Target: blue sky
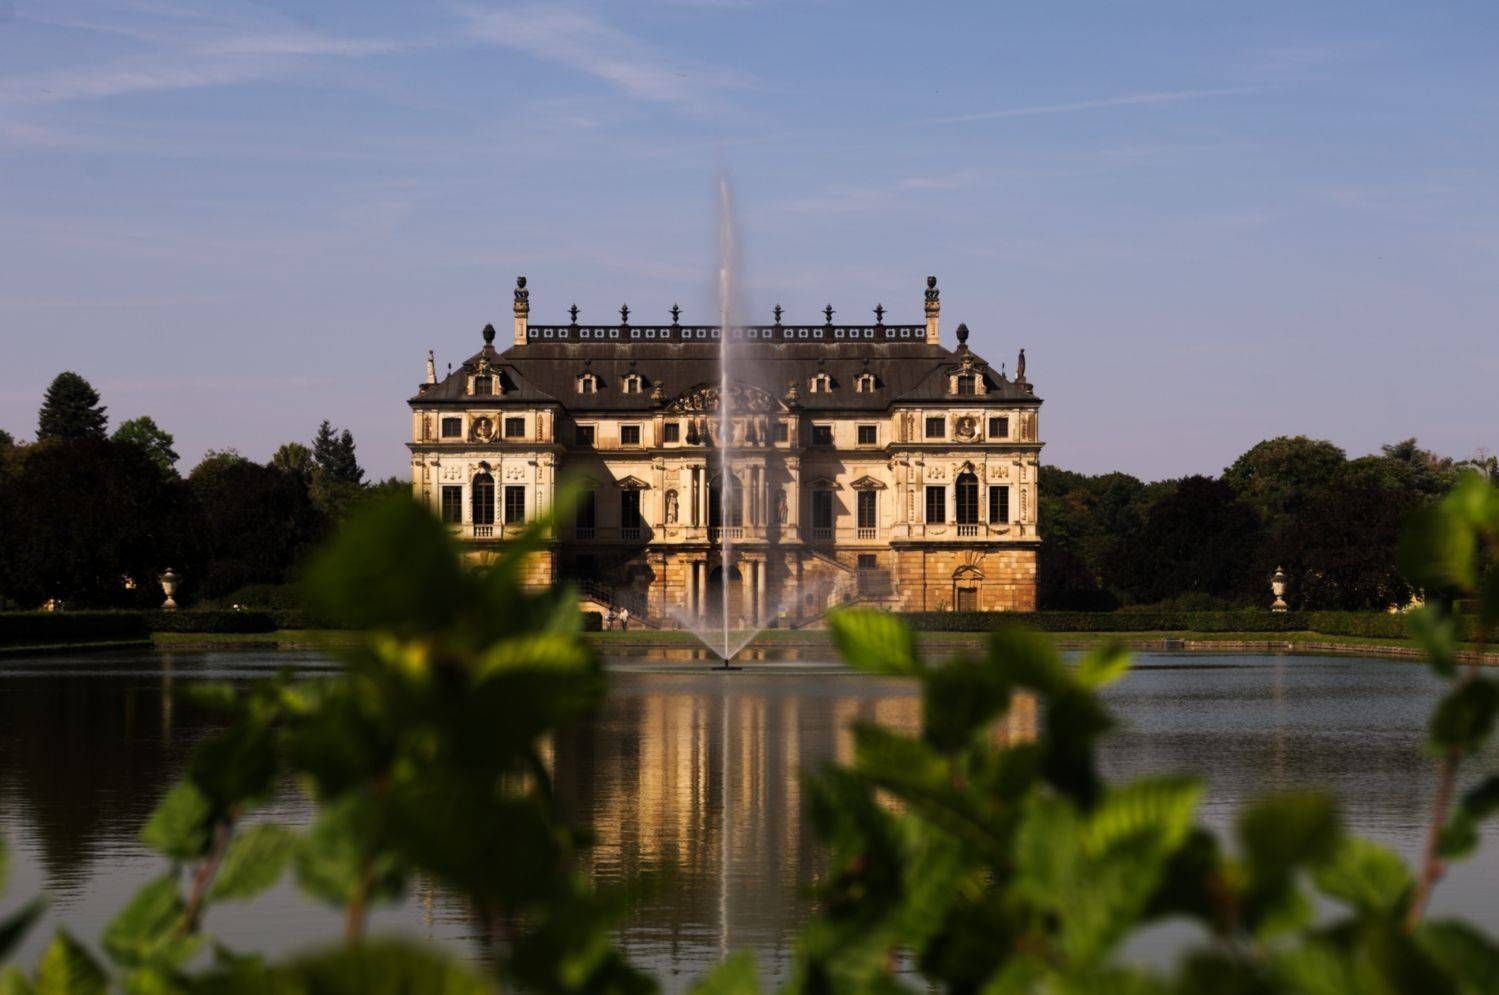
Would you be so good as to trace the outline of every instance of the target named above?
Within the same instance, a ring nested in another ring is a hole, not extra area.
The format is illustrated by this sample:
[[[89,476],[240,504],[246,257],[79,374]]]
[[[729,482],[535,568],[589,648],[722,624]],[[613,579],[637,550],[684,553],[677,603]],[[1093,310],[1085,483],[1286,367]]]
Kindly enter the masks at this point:
[[[1456,456],[1499,445],[1499,4],[1475,3],[978,3],[967,5],[657,1],[557,4],[0,0],[0,427],[29,438],[43,386],[64,367],[91,378],[118,419],[148,412],[176,436],[187,467],[213,446],[264,459],[281,441],[309,439],[322,417],[353,429],[371,474],[405,473],[406,406],[430,346],[443,366],[476,350],[486,320],[504,329],[515,273],[530,277],[534,319],[560,321],[575,299],[587,320],[614,320],[623,301],[640,321],[663,318],[673,300],[700,321],[711,312],[715,169],[725,160],[736,184],[747,309],[761,317],[780,301],[790,320],[812,321],[828,301],[850,320],[883,302],[892,321],[918,321],[924,276],[940,276],[945,334],[965,320],[977,350],[998,364],[1026,347],[1050,463],[1091,471],[1120,468],[1148,478],[1217,471],[1259,438],[1290,432],[1326,437],[1358,454],[1408,435]]]

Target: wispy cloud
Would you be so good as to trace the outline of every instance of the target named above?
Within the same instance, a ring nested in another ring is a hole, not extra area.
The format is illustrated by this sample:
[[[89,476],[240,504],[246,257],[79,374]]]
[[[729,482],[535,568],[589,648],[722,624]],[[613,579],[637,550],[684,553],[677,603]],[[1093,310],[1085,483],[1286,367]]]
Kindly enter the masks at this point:
[[[155,18],[140,14],[119,23],[100,17],[90,19],[44,16],[26,18],[34,23],[67,30],[118,36],[135,43],[135,52],[104,62],[93,62],[0,79],[0,103],[15,105],[49,104],[154,92],[231,85],[293,72],[316,58],[359,58],[389,54],[413,47],[414,41],[371,38],[340,38],[301,28],[265,31],[259,25],[199,19],[184,21],[180,14]]]
[[[957,115],[933,118],[935,123],[958,123],[1082,112],[1109,108],[1156,105],[1249,94],[1261,91],[1261,87],[1246,86],[1225,88],[1140,92],[1082,101],[1003,108]]]
[[[485,43],[514,49],[546,61],[556,63],[603,81],[634,98],[705,110],[710,103],[709,93],[740,82],[730,75],[676,61],[657,53],[623,31],[582,10],[551,6],[532,6],[496,10],[467,10],[470,37]]]

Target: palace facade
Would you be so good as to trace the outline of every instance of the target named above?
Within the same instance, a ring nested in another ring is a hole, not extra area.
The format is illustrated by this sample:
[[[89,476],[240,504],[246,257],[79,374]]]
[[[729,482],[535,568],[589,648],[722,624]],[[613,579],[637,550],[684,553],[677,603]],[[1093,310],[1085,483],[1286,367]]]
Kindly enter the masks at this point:
[[[485,326],[483,348],[440,378],[429,352],[426,381],[412,399],[412,490],[481,557],[549,509],[558,484],[567,476],[583,481],[583,502],[529,564],[529,581],[540,586],[567,579],[660,625],[715,615],[727,583],[732,617],[753,625],[802,622],[851,599],[897,610],[1034,610],[1036,599],[1038,399],[1025,375],[1023,349],[1012,377],[972,353],[961,323],[952,349],[940,341],[940,298],[935,278],[928,277],[922,324],[885,324],[882,306],[873,325],[837,324],[830,306],[819,325],[771,324],[729,328],[682,324],[675,306],[670,324],[634,325],[623,307],[618,325],[581,325],[575,306],[566,325],[532,325],[525,277],[515,288],[513,339],[498,349],[494,326]],[[730,335],[728,475],[720,429],[720,337]]]

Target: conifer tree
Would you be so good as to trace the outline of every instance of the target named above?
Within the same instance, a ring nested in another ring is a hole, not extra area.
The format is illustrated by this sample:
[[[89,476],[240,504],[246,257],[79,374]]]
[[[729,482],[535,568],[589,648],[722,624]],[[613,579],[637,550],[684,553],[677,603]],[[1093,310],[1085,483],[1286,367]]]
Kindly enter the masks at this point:
[[[48,388],[39,412],[37,440],[60,439],[104,438],[107,423],[106,409],[100,402],[100,396],[84,377],[72,371],[65,371],[57,376]]]
[[[358,464],[352,433],[346,429],[338,431],[325,419],[320,426],[312,447],[313,459],[322,478],[327,484],[359,486],[365,473]]]

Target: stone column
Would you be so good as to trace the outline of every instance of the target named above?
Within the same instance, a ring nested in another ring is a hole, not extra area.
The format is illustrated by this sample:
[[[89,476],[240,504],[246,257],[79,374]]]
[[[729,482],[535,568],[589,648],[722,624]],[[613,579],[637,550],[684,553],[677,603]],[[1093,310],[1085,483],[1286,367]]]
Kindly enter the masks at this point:
[[[787,504],[788,508],[788,517],[787,528],[794,532],[799,528],[799,516],[801,500],[800,481],[800,467],[799,458],[792,457],[787,459],[787,468],[790,479],[788,486]]]
[[[756,581],[755,622],[757,626],[766,623],[767,561],[762,560],[755,563]]]

